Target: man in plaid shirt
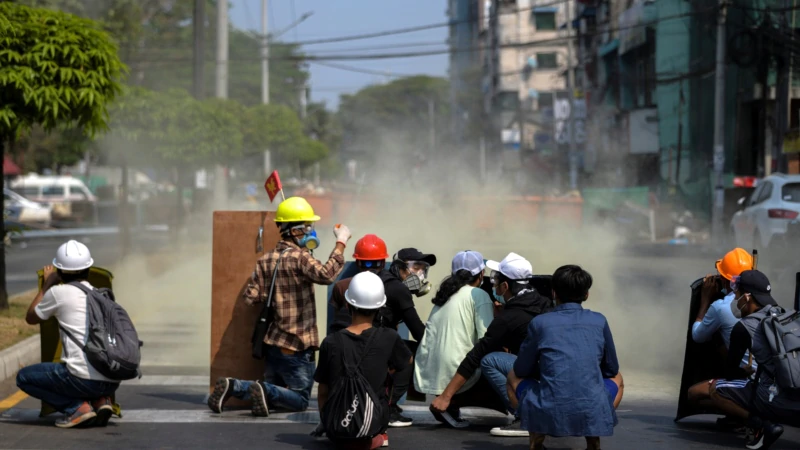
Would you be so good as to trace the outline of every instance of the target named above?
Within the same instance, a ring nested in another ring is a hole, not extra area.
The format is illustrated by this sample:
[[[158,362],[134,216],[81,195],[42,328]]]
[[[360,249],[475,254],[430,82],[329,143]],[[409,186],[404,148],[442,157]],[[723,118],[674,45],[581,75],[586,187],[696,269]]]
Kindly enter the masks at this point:
[[[207,404],[213,412],[221,413],[225,402],[231,397],[252,400],[252,415],[266,417],[269,413],[269,405],[291,411],[306,411],[314,380],[315,364],[314,352],[319,348],[314,284],[331,285],[344,267],[343,249],[352,235],[344,224],[333,228],[337,243],[328,260],[323,264],[308,251],[317,248],[319,243],[312,223],[321,219],[304,198],[292,197],[283,201],[278,208],[275,221],[280,230],[282,239],[273,250],[260,258],[244,295],[245,302],[250,306],[268,301],[272,286],[272,319],[264,340],[265,370],[263,382],[247,381],[224,377],[219,379]]]

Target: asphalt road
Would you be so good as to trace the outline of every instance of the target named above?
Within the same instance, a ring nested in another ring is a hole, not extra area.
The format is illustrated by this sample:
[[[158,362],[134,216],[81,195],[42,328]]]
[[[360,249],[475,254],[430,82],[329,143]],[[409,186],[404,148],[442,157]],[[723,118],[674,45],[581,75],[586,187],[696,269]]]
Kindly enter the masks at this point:
[[[321,449],[332,448],[326,439],[318,439],[308,436],[318,422],[316,401],[303,413],[275,413],[265,419],[252,417],[248,410],[227,410],[221,415],[211,413],[204,404],[207,376],[163,376],[151,375],[134,384],[125,385],[117,392],[117,400],[122,407],[123,419],[113,419],[107,428],[91,428],[80,430],[61,430],[51,425],[56,416],[38,418],[38,401],[27,399],[14,408],[0,415],[0,448],[29,449],[61,448],[66,449],[139,448]],[[674,424],[675,402],[668,398],[668,389],[646,387],[633,382],[626,390],[618,412],[619,422],[613,437],[603,439],[603,448],[625,450],[658,449],[718,449],[743,447],[743,437],[717,430],[712,416],[698,416]],[[480,449],[527,448],[527,438],[498,438],[488,434],[491,427],[504,425],[509,420],[492,412],[476,408],[467,409],[462,413],[473,425],[467,430],[452,430],[436,423],[423,403],[404,404],[405,413],[415,419],[414,427],[389,430],[390,447],[397,449]],[[586,444],[579,438],[552,438],[545,443],[549,449],[584,449]],[[771,448],[778,450],[796,449],[800,440],[800,430],[787,429],[782,439]]]
[[[120,275],[114,282],[121,303],[128,309],[145,344],[143,355],[145,377],[134,383],[124,383],[116,397],[123,409],[123,419],[114,419],[107,429],[63,430],[52,427],[53,417],[38,419],[38,401],[16,395],[13,385],[0,386],[0,404],[10,409],[0,413],[0,448],[62,448],[66,449],[123,448],[233,448],[320,449],[331,448],[326,441],[308,436],[318,420],[315,402],[306,413],[273,414],[267,419],[252,418],[247,410],[229,411],[220,416],[209,413],[204,401],[209,386],[210,260],[199,255],[159,276],[147,278]],[[604,440],[603,448],[624,450],[655,449],[706,449],[743,448],[743,438],[715,429],[714,417],[702,416],[673,423],[688,320],[689,283],[713,270],[713,258],[622,256],[612,258],[590,251],[579,262],[586,265],[596,278],[587,307],[604,313],[611,324],[626,385],[615,435]],[[421,448],[458,449],[528,448],[526,439],[492,437],[487,433],[491,426],[502,425],[508,420],[481,409],[464,411],[474,426],[467,430],[452,430],[436,425],[425,404],[405,404],[406,413],[415,419],[415,427],[389,430],[391,448],[417,450]],[[49,258],[56,247],[29,248],[8,260],[26,261],[32,271]],[[800,448],[800,431],[789,429],[773,448],[786,450]],[[549,449],[585,449],[582,439],[552,439],[546,444]],[[99,264],[113,265],[113,247],[92,243]],[[534,264],[544,273],[562,261],[533,257]],[[320,320],[324,320],[324,287],[317,290]],[[426,319],[430,302],[426,297],[417,301],[421,316]]]
[[[6,267],[7,271],[6,280],[9,295],[14,295],[37,287],[37,271],[47,264],[51,264],[57,249],[62,243],[70,239],[76,239],[86,244],[90,249],[96,265],[107,268],[113,268],[120,260],[120,248],[117,235],[94,237],[76,235],[57,239],[36,239],[21,245],[15,241],[6,253]],[[167,238],[166,234],[160,235],[155,234],[145,239],[137,239],[132,243],[133,251],[146,251],[151,250],[163,244]]]

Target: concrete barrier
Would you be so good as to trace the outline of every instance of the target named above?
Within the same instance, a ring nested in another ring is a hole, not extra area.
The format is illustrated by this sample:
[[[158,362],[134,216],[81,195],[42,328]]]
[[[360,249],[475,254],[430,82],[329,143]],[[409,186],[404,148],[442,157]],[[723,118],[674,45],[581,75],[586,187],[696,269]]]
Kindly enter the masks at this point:
[[[18,343],[7,349],[0,351],[0,383],[15,378],[20,368],[40,362],[40,336],[36,334]]]

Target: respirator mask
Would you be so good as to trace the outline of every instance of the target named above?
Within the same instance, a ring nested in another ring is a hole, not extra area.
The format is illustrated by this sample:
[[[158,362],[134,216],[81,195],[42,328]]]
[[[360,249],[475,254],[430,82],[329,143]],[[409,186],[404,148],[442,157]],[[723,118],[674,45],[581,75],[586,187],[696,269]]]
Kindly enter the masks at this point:
[[[428,270],[430,266],[426,262],[410,261],[406,261],[405,263],[410,273],[403,281],[403,283],[416,297],[421,297],[427,294],[431,291],[433,286],[427,279]]]
[[[317,235],[313,225],[302,225],[291,228],[293,229],[290,230],[299,229],[305,234],[300,238],[294,237],[296,244],[302,248],[306,248],[312,251],[319,247],[320,241]]]

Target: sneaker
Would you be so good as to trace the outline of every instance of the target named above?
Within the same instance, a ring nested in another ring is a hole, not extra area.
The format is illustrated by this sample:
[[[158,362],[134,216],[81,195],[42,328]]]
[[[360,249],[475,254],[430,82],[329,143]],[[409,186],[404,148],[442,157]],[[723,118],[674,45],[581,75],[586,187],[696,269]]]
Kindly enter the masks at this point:
[[[113,406],[111,398],[107,396],[94,400],[91,405],[96,414],[96,417],[94,423],[95,426],[106,427],[113,413]]]
[[[513,437],[529,437],[529,432],[521,428],[521,423],[519,419],[515,419],[512,423],[506,426],[502,427],[495,427],[490,430],[490,434],[494,436]]]
[[[72,428],[84,424],[88,425],[96,416],[96,414],[88,402],[84,402],[75,412],[70,415],[65,415],[63,419],[56,421],[55,425],[60,428]]]
[[[208,399],[207,404],[212,411],[219,414],[223,412],[223,406],[227,400],[231,397],[232,393],[230,379],[228,378],[222,377],[217,380],[214,390]]]
[[[762,428],[756,429],[752,439],[747,441],[746,448],[753,450],[760,449],[768,449],[771,445],[777,441],[784,431],[783,426],[764,421]]]
[[[402,415],[402,409],[395,405],[390,405],[390,416],[388,426],[391,427],[407,427],[412,425],[413,419],[407,417]]]
[[[263,387],[260,382],[253,382],[250,387],[249,392],[251,397],[252,405],[251,410],[253,415],[259,417],[268,417],[269,413],[267,401]]]

